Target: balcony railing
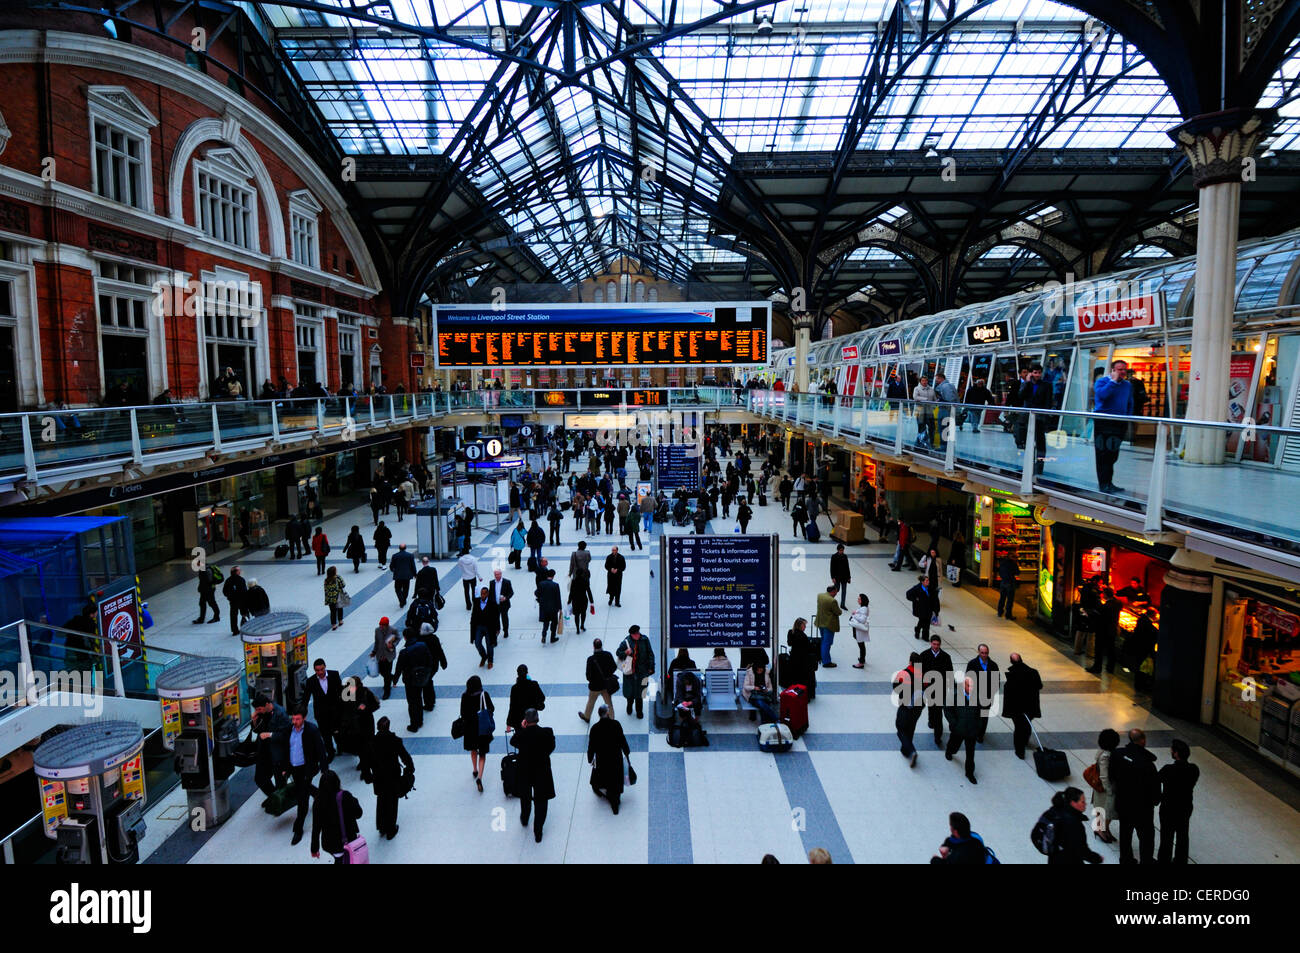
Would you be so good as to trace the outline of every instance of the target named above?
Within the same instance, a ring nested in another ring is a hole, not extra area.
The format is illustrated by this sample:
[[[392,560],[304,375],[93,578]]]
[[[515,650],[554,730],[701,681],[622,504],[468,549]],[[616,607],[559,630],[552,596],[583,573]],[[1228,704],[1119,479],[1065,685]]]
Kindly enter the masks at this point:
[[[1237,460],[1238,443],[1245,443],[1248,458],[1252,443],[1279,438],[1300,442],[1300,429],[1148,417],[1117,417],[1103,414],[981,405],[756,391],[747,395],[750,412],[924,462],[942,472],[977,471],[1012,482],[1021,496],[1052,491],[1143,514],[1144,530],[1158,532],[1167,523],[1207,526],[1237,536],[1252,537],[1265,544],[1300,549],[1300,509],[1289,504],[1300,490],[1300,473]],[[1098,481],[1097,434],[1099,430],[1119,447],[1109,490]],[[1151,442],[1133,443],[1133,427],[1138,424],[1155,425]]]

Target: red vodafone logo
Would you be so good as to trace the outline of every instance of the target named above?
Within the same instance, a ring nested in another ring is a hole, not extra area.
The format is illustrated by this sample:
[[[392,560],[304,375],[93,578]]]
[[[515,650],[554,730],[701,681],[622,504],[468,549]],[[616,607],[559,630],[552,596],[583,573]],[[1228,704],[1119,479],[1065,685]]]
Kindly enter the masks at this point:
[[[1157,298],[1149,295],[1138,297],[1105,301],[1095,305],[1080,306],[1076,311],[1076,329],[1079,334],[1100,331],[1116,331],[1159,326]]]

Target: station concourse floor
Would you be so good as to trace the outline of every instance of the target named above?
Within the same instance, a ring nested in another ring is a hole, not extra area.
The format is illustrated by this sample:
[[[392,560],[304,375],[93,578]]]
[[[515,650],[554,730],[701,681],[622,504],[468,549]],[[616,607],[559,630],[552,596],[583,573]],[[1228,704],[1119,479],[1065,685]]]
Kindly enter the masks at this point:
[[[940,634],[959,671],[985,641],[1004,670],[1013,650],[1041,673],[1045,686],[1038,729],[1046,745],[1067,750],[1072,776],[1057,786],[1046,783],[1012,751],[1010,722],[995,715],[976,757],[976,787],[965,780],[962,751],[947,763],[921,718],[916,736],[920,762],[912,769],[899,753],[889,689],[891,676],[919,646],[904,595],[916,574],[888,570],[893,543],[848,546],[852,574],[849,605],[864,591],[871,599],[871,634],[865,670],[853,669],[857,649],[846,623],[833,644],[837,668],[820,670],[808,731],[786,755],[760,753],[747,713],[704,713],[710,747],[674,750],[647,718],[630,717],[616,694],[615,713],[627,734],[639,783],[625,790],[618,817],[589,789],[585,724],[577,717],[587,697],[583,671],[595,636],[612,652],[635,622],[657,647],[659,634],[648,627],[653,545],[629,554],[619,537],[590,537],[596,611],[579,637],[569,621],[558,643],[541,646],[529,574],[504,567],[516,586],[510,637],[499,641],[493,670],[479,669],[454,561],[438,562],[446,602],[438,631],[450,665],[435,678],[439,702],[418,733],[405,732],[406,709],[400,684],[381,708],[416,760],[416,790],[399,803],[400,833],[388,842],[374,829],[375,801],[350,755],[340,755],[332,765],[360,803],[372,863],[757,863],[765,852],[785,863],[803,863],[810,848],[825,847],[837,863],[926,863],[947,834],[947,813],[961,810],[1004,863],[1043,863],[1028,835],[1055,790],[1081,781],[1100,729],[1142,727],[1162,766],[1175,733],[1188,739],[1201,772],[1189,834],[1193,863],[1287,863],[1300,855],[1300,790],[1290,779],[1201,726],[1167,723],[1119,684],[1085,673],[1064,643],[995,616],[970,587],[944,587]],[[274,609],[299,607],[313,619],[309,658],[321,657],[344,674],[363,673],[378,618],[399,616],[390,574],[378,570],[372,548],[358,575],[340,553],[349,528],[356,522],[370,546],[370,512],[362,505],[325,518],[333,555],[354,599],[341,629],[331,632],[314,559],[272,560],[272,547],[215,556],[224,569],[236,564],[266,587]],[[230,779],[233,815],[213,831],[193,832],[180,787],[147,808],[148,832],[140,852],[147,863],[331,863],[309,856],[310,820],[303,843],[291,848],[293,810],[276,819],[265,813],[249,767]],[[504,796],[499,779],[509,688],[522,661],[548,696],[541,723],[554,728],[558,744],[552,760],[556,788],[541,844],[518,822],[519,801]],[[825,589],[836,544],[825,532],[817,545],[793,538],[790,518],[773,499],[756,510],[749,531],[780,534],[780,635],[798,614],[812,618],[816,593]],[[145,590],[156,624],[146,634],[149,645],[238,658],[238,639],[230,637],[224,598],[221,623],[195,626],[196,586],[191,579],[161,591]],[[479,674],[497,706],[497,731],[482,794],[476,791],[460,741],[449,738],[466,677]],[[510,526],[475,531],[473,542],[485,580],[497,558],[503,567]],[[621,608],[606,606],[603,561],[614,543],[629,560]],[[543,549],[567,596],[567,560],[580,538],[568,516],[561,532],[562,545]],[[396,523],[396,510],[386,519],[397,541],[415,545],[415,522]],[[1088,839],[1110,864],[1118,862],[1118,846]],[[719,518],[709,532],[733,532],[736,521]],[[703,668],[709,652],[695,651],[692,658]],[[380,678],[365,680],[379,694]]]

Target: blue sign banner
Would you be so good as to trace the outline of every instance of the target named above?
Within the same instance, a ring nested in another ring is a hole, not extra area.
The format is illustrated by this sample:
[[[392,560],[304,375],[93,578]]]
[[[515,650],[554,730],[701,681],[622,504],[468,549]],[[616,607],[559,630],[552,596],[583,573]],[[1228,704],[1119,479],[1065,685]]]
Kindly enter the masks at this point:
[[[698,489],[700,484],[699,464],[700,459],[693,444],[659,445],[656,449],[656,472],[659,488],[663,490],[674,490],[678,488]]]
[[[902,353],[902,341],[898,338],[892,339],[885,339],[878,342],[878,354],[881,356],[896,356]]]
[[[488,326],[494,331],[517,325],[533,326],[552,324],[577,325],[619,325],[713,324],[714,310],[688,311],[681,309],[634,307],[600,307],[585,305],[580,308],[556,308],[543,306],[495,309],[487,305],[480,308],[437,308],[437,326]]]
[[[671,535],[664,538],[667,544],[668,631],[670,648],[772,647],[772,541],[770,536],[732,534],[728,535]]]
[[[521,468],[525,465],[523,458],[505,459],[504,458],[484,461],[466,463],[467,470],[478,472],[493,470],[504,470]]]
[[[455,475],[456,462],[452,461],[439,464],[439,471],[440,479],[447,480]]]

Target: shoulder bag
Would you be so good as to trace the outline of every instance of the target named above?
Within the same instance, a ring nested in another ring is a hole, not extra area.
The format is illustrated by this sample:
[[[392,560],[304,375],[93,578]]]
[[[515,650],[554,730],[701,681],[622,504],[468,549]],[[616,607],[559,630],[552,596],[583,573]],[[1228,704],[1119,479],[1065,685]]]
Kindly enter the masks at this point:
[[[357,837],[352,841],[344,843],[343,851],[347,858],[347,864],[368,864],[368,847],[365,839],[359,832]],[[336,803],[340,825],[340,839],[346,838],[346,825],[343,810],[343,793],[341,790],[336,796]]]
[[[627,651],[624,658],[619,664],[620,671],[625,675],[629,675],[633,674],[635,666],[633,648],[625,640],[624,645]]]
[[[340,583],[340,590],[337,598],[336,603],[339,608],[346,608],[352,603],[351,597],[342,583]]]
[[[480,706],[477,717],[478,719],[478,732],[479,737],[490,736],[495,732],[495,722],[493,713],[487,706],[487,694],[485,691],[480,693]]]
[[[1101,781],[1099,768],[1096,762],[1085,768],[1082,774],[1083,780],[1098,793],[1106,793],[1106,789]]]

